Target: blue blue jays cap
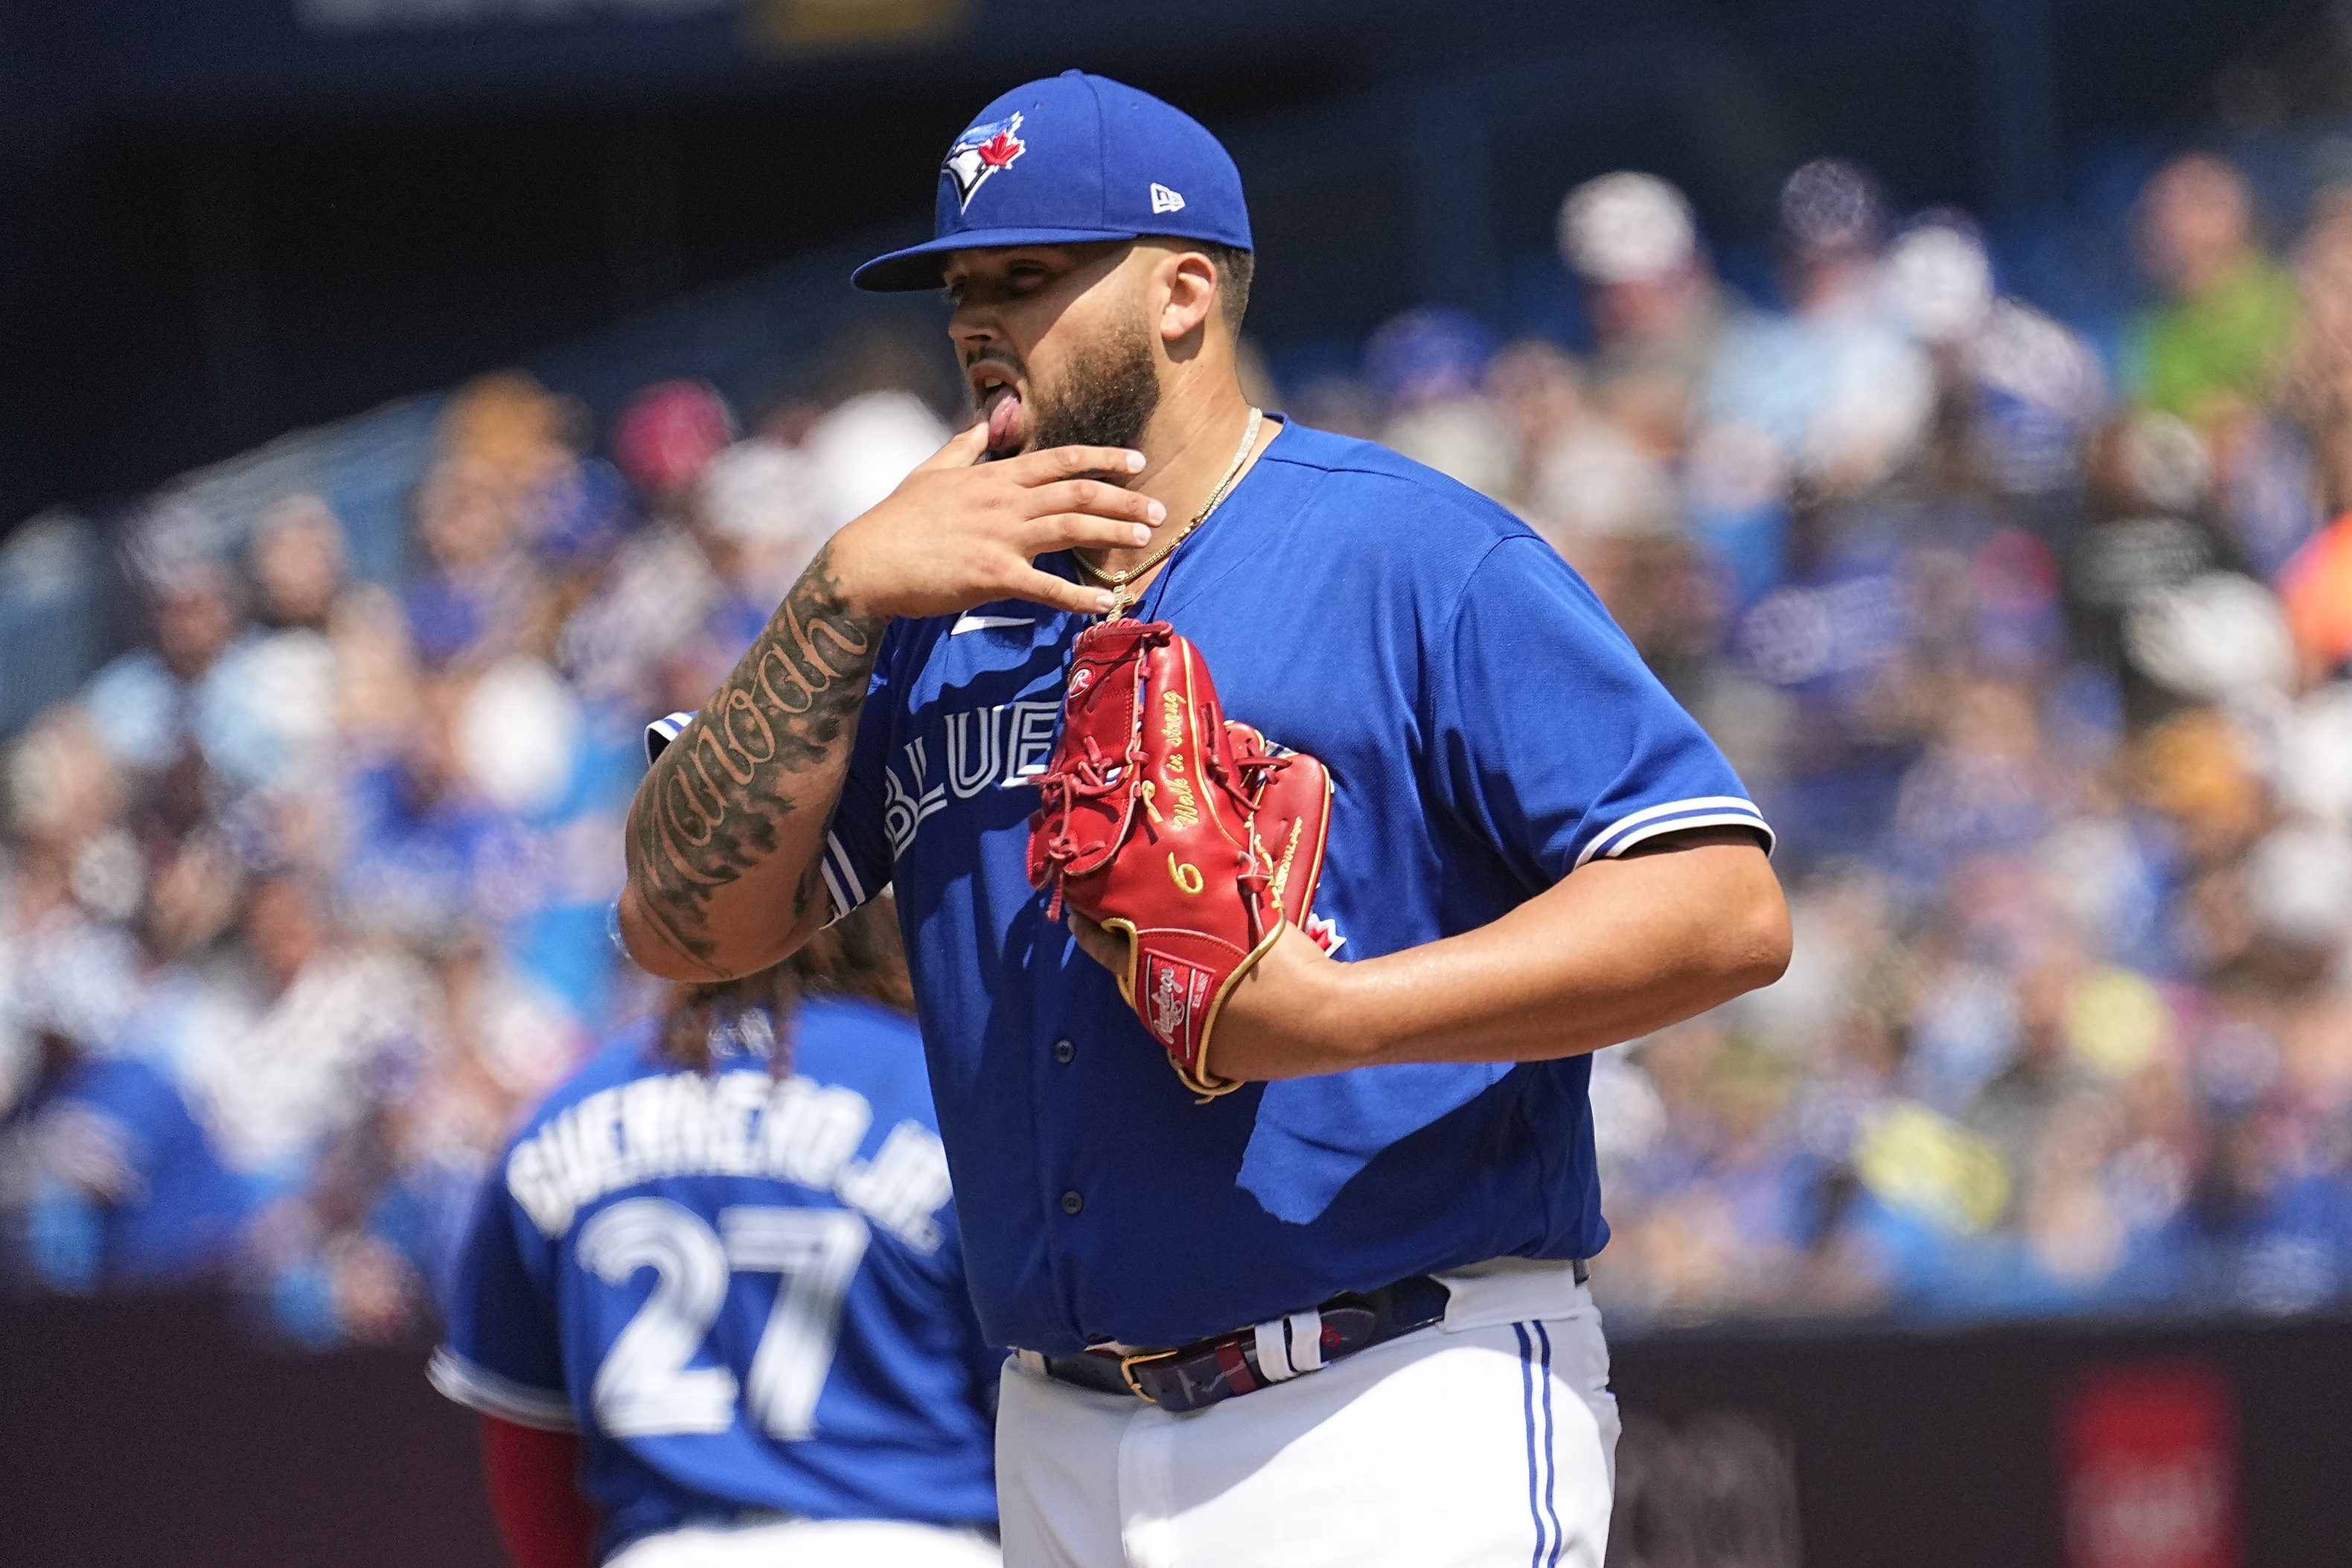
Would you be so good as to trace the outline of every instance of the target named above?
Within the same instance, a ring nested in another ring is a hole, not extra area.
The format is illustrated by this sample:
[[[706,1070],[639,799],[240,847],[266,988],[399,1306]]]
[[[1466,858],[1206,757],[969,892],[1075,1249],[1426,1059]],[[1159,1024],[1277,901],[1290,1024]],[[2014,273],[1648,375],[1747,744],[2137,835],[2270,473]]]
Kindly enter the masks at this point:
[[[852,276],[856,287],[870,291],[908,291],[938,287],[944,254],[959,249],[1076,243],[1166,235],[1253,248],[1239,172],[1223,148],[1199,122],[1160,99],[1110,79],[1073,70],[1024,85],[991,102],[950,146],[940,167],[935,239],[869,260]]]

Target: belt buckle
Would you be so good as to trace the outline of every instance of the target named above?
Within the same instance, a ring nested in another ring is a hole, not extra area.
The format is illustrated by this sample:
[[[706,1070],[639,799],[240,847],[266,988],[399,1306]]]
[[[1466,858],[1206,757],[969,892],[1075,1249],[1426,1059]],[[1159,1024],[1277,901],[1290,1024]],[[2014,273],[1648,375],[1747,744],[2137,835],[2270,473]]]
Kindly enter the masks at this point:
[[[1139,1353],[1121,1357],[1118,1362],[1120,1375],[1131,1393],[1147,1403],[1157,1406],[1160,1402],[1143,1387],[1133,1369],[1139,1364],[1168,1360],[1180,1354],[1181,1347],[1160,1351]]]

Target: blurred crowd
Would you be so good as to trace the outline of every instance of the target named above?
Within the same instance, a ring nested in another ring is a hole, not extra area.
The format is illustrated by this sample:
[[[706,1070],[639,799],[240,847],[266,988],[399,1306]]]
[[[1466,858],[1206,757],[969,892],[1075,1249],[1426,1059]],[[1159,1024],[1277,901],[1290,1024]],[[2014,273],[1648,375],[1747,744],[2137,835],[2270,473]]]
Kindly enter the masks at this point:
[[[1805,165],[1780,193],[1780,311],[1736,298],[1716,279],[1679,194],[1642,174],[1613,174],[1573,192],[1561,214],[1562,249],[1588,293],[1599,346],[1583,363],[1523,346],[1414,403],[1396,438],[1442,464],[1465,464],[1468,430],[1511,432],[1488,478],[1588,574],[1660,674],[1723,742],[1777,826],[1799,936],[1784,983],[1598,1061],[1594,1112],[1614,1241],[1595,1280],[1622,1321],[1694,1323],[1733,1314],[1895,1313],[1920,1319],[2120,1311],[2302,1311],[2352,1291],[2352,191],[2321,191],[2289,252],[2274,252],[2248,180],[2224,160],[2194,154],[2156,171],[2133,214],[2147,300],[2106,362],[2069,326],[2000,290],[1984,238],[1964,214],[1935,210],[1898,222],[1866,171],[1832,160]]]
[[[577,406],[516,373],[488,377],[451,397],[413,498],[413,570],[396,586],[352,580],[340,520],[318,495],[289,494],[250,520],[205,517],[166,497],[131,521],[121,556],[149,634],[16,737],[7,751],[0,910],[0,1270],[19,1288],[56,1291],[203,1281],[233,1285],[274,1328],[313,1345],[402,1337],[429,1312],[481,1173],[519,1120],[616,1024],[659,1005],[658,988],[619,958],[606,926],[622,879],[620,824],[640,771],[646,718],[700,702],[832,529],[879,498],[950,433],[921,398],[888,384],[889,356],[847,354],[833,398],[779,402],[750,433],[712,387],[684,380],[646,388],[601,436]]]
[[[1558,238],[1591,341],[1499,341],[1477,319],[1439,308],[1406,311],[1366,341],[1358,371],[1253,392],[1311,424],[1373,437],[1510,505],[1585,573],[1655,671],[1722,743],[1777,826],[1798,929],[1796,966],[1779,987],[1597,1060],[1593,1100],[1612,1241],[1595,1283],[1620,1323],[1681,1324],[1747,1314],[2015,1315],[2090,1311],[2305,1311],[2352,1293],[2352,189],[2318,193],[2288,245],[2231,163],[2199,153],[2156,172],[2133,217],[2147,302],[2117,350],[2003,290],[1986,236],[1958,211],[1900,215],[1867,170],[1832,159],[1799,168],[1780,193],[1776,298],[1748,298],[1722,280],[1687,201],[1661,178],[1621,172],[1568,193]],[[838,354],[824,392],[740,413],[699,382],[649,386],[599,432],[576,403],[510,373],[454,394],[413,497],[412,570],[396,585],[354,580],[333,509],[305,493],[230,519],[161,497],[126,531],[121,557],[147,634],[9,745],[0,865],[0,1270],[20,1289],[62,1291],[225,1278],[282,1331],[312,1344],[402,1336],[428,1311],[468,1195],[507,1131],[603,1034],[656,1000],[606,935],[644,719],[699,702],[824,539],[945,439],[950,417],[890,348]]]

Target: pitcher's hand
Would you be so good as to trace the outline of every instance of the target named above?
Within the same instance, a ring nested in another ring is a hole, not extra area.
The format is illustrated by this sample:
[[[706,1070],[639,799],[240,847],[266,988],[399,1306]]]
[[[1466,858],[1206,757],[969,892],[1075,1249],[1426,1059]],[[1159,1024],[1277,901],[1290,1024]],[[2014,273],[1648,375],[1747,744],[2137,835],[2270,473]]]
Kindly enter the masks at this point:
[[[954,613],[992,601],[1015,597],[1080,613],[1104,613],[1112,603],[1109,591],[1066,580],[1033,565],[1038,556],[1076,547],[1099,550],[1143,547],[1167,513],[1163,504],[1090,475],[1136,475],[1146,465],[1143,454],[1118,448],[1066,445],[982,464],[989,432],[982,423],[956,436],[912,473],[883,501],[843,528],[830,544],[831,560],[844,600],[861,613],[881,617],[926,617]]]

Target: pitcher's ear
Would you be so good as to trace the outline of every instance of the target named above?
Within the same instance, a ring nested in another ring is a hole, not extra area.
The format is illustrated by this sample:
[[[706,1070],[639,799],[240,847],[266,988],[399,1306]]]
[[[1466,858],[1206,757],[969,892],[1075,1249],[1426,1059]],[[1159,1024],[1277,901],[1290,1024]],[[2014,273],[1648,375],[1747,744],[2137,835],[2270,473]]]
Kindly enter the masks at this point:
[[[1218,273],[1214,262],[1200,252],[1178,250],[1168,257],[1166,275],[1167,298],[1160,313],[1160,332],[1164,340],[1174,342],[1188,337],[1200,329],[1216,308]]]

